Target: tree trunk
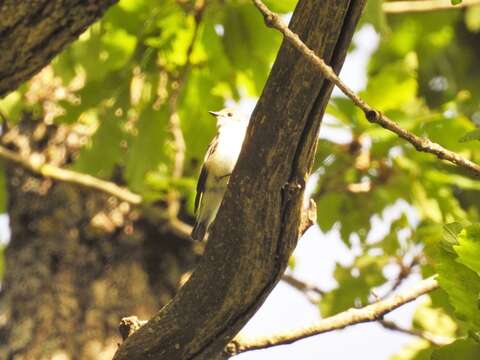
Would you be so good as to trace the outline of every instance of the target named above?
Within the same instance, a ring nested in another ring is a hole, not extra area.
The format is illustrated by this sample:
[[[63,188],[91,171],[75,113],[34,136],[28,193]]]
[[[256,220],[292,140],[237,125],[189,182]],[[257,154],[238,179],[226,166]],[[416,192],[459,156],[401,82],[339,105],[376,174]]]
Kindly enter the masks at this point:
[[[164,233],[139,216],[139,212],[116,199],[94,191],[33,176],[21,168],[8,167],[9,211],[11,220],[12,238],[6,252],[6,271],[1,294],[3,326],[0,333],[0,359],[49,359],[110,360],[121,341],[118,334],[119,318],[134,314],[147,319],[175,294],[182,274],[193,266],[195,259],[189,242]],[[20,143],[24,135],[35,142],[28,145],[29,149],[44,154],[51,161],[65,161],[71,157],[71,149],[64,145],[70,132],[64,127],[47,126],[40,122],[26,121],[19,125],[20,133],[11,138]],[[9,143],[19,151],[26,151],[25,146]],[[8,132],[3,139],[10,139]]]
[[[67,45],[76,39],[88,26],[101,17],[108,7],[119,0],[88,0],[84,1],[74,0],[0,0],[0,97],[13,90],[40,70]]]

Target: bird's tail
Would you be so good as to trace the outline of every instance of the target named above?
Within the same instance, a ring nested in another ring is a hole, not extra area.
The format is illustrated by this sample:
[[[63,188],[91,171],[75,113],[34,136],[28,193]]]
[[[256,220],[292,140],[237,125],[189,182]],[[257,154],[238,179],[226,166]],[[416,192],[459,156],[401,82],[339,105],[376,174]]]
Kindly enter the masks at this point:
[[[203,241],[205,237],[207,230],[207,226],[205,222],[196,222],[193,228],[191,235],[192,239],[198,241]]]

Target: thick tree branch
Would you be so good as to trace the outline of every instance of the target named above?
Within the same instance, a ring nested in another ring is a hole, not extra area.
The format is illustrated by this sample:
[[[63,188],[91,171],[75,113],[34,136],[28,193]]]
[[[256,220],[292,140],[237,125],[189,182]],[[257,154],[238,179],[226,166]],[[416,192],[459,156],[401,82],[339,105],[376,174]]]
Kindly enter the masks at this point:
[[[266,348],[279,345],[289,344],[302,339],[327,332],[344,328],[351,325],[379,320],[386,314],[407,303],[412,301],[425,294],[439,287],[437,280],[432,277],[422,281],[417,285],[406,291],[364,307],[359,309],[353,308],[328,318],[321,320],[317,323],[306,328],[291,331],[251,340],[239,338],[230,343],[227,350],[232,354],[237,354],[248,351]]]
[[[444,10],[457,9],[471,6],[480,5],[480,0],[463,0],[460,4],[452,5],[451,0],[422,0],[418,1],[389,1],[383,2],[382,6],[384,13],[395,14],[409,13],[422,12],[430,12]]]
[[[462,168],[467,170],[476,176],[480,176],[480,165],[469,160],[452,151],[448,150],[426,138],[420,137],[402,128],[386,116],[369,105],[347,86],[338,76],[332,68],[300,39],[298,35],[287,27],[279,16],[269,10],[261,0],[252,0],[259,10],[263,13],[267,26],[274,28],[281,32],[284,36],[295,48],[329,80],[333,83],[357,106],[364,112],[368,121],[379,125],[386,129],[391,131],[412,144],[418,151],[432,154],[443,160],[446,160]]]
[[[117,0],[90,0],[86,1],[68,0],[40,0],[36,1],[22,0],[5,0],[0,2],[0,12],[1,16],[0,27],[0,97],[13,90],[40,70],[67,45],[75,40],[88,26],[101,17],[108,7],[117,2]]]
[[[231,177],[228,189],[199,265],[171,302],[123,343],[115,356],[115,360],[172,359],[223,359],[229,356],[223,349],[254,314],[281,277],[298,238],[304,186],[313,162],[320,123],[333,86],[290,45],[284,41],[262,95],[252,116],[244,145],[237,165]],[[304,40],[330,63],[337,73],[342,65],[356,25],[365,2],[344,0],[300,0],[291,20],[292,29],[301,34]]]

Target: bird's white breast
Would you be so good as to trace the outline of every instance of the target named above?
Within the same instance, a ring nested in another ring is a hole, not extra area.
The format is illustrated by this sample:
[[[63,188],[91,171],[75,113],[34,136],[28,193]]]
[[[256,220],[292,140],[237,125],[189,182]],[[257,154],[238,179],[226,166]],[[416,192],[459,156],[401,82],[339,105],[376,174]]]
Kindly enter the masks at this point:
[[[225,176],[231,174],[234,168],[239,156],[245,135],[246,127],[241,124],[230,124],[227,126],[222,126],[219,130],[217,145],[215,150],[211,155],[207,162],[206,166],[208,167],[209,173],[217,177]]]

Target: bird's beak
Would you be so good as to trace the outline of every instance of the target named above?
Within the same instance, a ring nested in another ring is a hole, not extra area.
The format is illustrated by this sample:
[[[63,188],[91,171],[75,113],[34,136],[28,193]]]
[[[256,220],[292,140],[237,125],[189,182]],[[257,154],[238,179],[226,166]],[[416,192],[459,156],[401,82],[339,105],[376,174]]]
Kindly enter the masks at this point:
[[[216,117],[220,115],[220,113],[216,111],[208,111],[209,115],[210,113],[211,115]]]

